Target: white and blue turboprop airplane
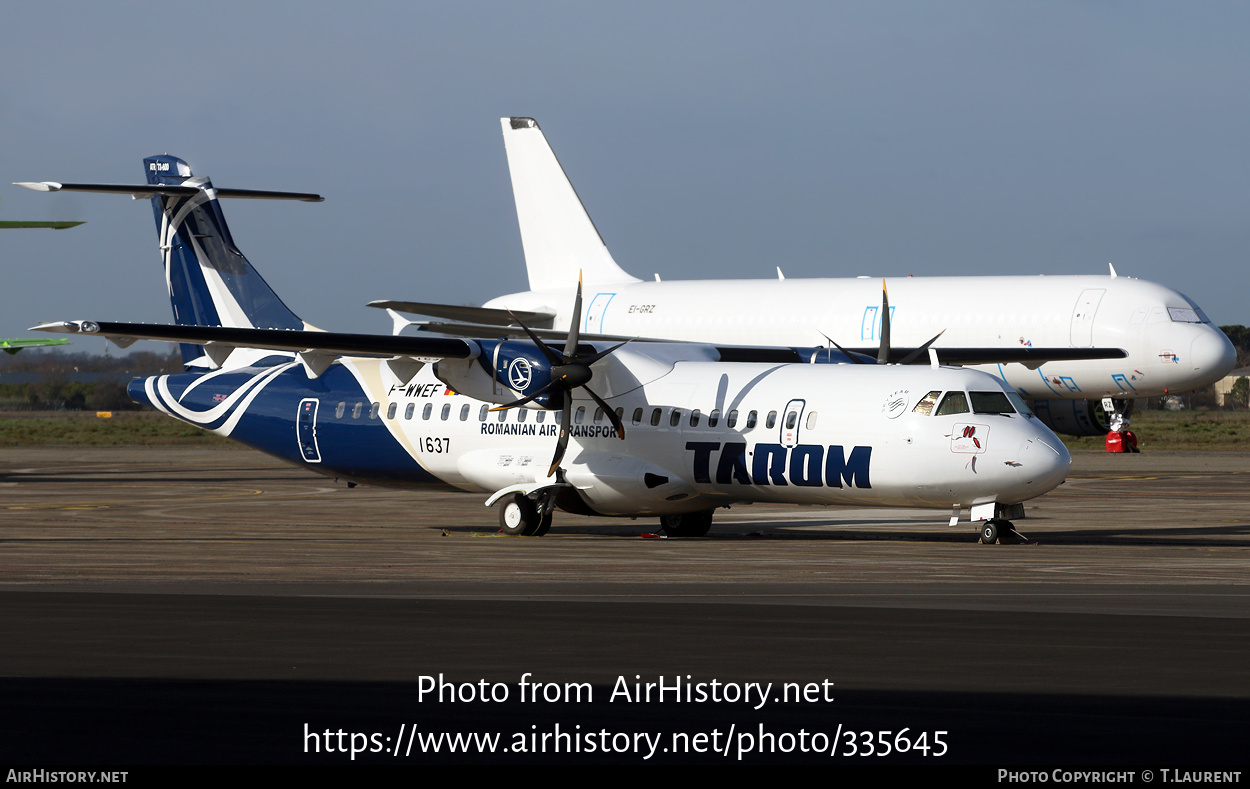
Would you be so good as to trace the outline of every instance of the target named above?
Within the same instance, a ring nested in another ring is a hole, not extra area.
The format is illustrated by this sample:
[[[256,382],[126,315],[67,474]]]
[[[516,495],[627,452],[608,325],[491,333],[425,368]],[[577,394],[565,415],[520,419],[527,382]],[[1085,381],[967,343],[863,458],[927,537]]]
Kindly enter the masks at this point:
[[[554,348],[529,331],[524,339],[344,334],[315,331],[285,306],[233,243],[217,198],[231,196],[318,200],[317,195],[216,189],[177,158],[165,155],[145,159],[149,184],[136,186],[39,183],[33,187],[119,193],[152,197],[176,325],[75,321],[35,326],[42,331],[103,335],[124,346],[139,338],[180,342],[187,372],[132,381],[131,396],[183,421],[235,439],[313,471],[363,482],[405,485],[439,485],[488,494],[487,505],[499,502],[501,526],[511,534],[545,534],[555,509],[607,516],[658,516],[668,534],[705,535],[716,508],[743,501],[953,509],[952,527],[964,507],[980,525],[982,542],[994,542],[1023,512],[1022,502],[1052,490],[1065,479],[1071,458],[1060,440],[997,378],[971,369],[877,364],[826,348],[750,347],[692,343],[582,341],[580,291],[574,299],[572,328]]]
[[[998,350],[997,363],[983,368],[1008,382],[1053,430],[1074,435],[1101,435],[1127,424],[1133,399],[1193,390],[1223,378],[1236,362],[1235,348],[1194,302],[1176,290],[1114,273],[1109,276],[983,276],[892,278],[890,282],[894,359],[901,358],[930,336],[946,330],[937,347],[944,363],[966,363],[960,349]],[[374,302],[374,306],[473,323],[510,324],[509,310],[528,315],[532,325],[562,330],[569,325],[573,281],[584,271],[588,304],[580,319],[582,332],[606,335],[640,336],[690,342],[808,346],[833,338],[852,350],[873,353],[881,337],[880,295],[874,278],[783,279],[737,280],[639,281],[617,265],[534,119],[503,118],[502,125],[531,290],[495,298],[479,309],[396,301]],[[1036,358],[1012,358],[1011,351],[1033,348],[1091,348],[1096,346],[1126,349],[1123,358],[1067,358],[1038,364]],[[442,334],[457,331],[455,324],[426,324]]]

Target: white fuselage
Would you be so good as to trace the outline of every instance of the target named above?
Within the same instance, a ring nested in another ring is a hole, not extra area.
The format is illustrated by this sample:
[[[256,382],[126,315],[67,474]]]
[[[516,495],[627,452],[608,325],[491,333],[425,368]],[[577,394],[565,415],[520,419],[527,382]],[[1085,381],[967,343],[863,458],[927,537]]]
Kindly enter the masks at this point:
[[[917,347],[940,331],[946,332],[935,344],[940,359],[942,347],[1084,347],[1123,348],[1129,355],[1123,359],[1050,362],[1034,370],[1018,363],[982,367],[1000,377],[1030,400],[1136,398],[1196,389],[1220,379],[1235,363],[1235,348],[1186,296],[1160,285],[1126,277],[1096,276],[891,277],[887,279],[894,347]],[[827,344],[826,335],[845,347],[875,348],[880,338],[881,279],[718,280],[586,284],[583,332],[728,344],[815,346]],[[516,293],[491,300],[484,306],[555,312],[554,329],[567,328],[573,289]]]
[[[916,412],[916,405],[928,392],[995,392],[1004,398],[1002,384],[992,376],[960,368],[730,363],[665,359],[663,343],[642,348],[626,347],[596,365],[593,386],[623,417],[627,437],[620,441],[607,418],[576,389],[572,436],[563,464],[567,478],[593,510],[603,515],[649,515],[704,510],[734,502],[761,501],[872,506],[967,507],[988,502],[1017,503],[1042,494],[1064,481],[1071,459],[1059,439],[1037,419],[1024,413],[953,413],[944,417]],[[489,413],[487,403],[449,389],[430,365],[404,385],[378,360],[344,359],[391,434],[421,466],[446,483],[465,490],[488,492],[546,481],[559,423],[556,412],[525,407]],[[370,405],[322,403],[323,420],[337,410],[342,420],[369,419]]]

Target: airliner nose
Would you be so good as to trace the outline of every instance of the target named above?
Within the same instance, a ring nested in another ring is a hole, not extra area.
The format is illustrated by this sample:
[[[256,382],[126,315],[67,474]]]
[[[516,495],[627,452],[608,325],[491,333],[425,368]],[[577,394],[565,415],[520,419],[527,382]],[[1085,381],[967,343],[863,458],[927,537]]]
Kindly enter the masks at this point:
[[[1192,341],[1190,351],[1190,361],[1194,371],[1200,373],[1203,380],[1209,383],[1219,380],[1232,370],[1236,362],[1236,349],[1223,332],[1213,326],[1203,326],[1204,331]]]
[[[1061,484],[1066,478],[1070,470],[1071,456],[1063,442],[1052,432],[1043,428],[1027,438],[1023,443],[1021,454],[1024,460],[1020,469],[1023,480],[1028,487],[1029,497],[1037,496],[1049,491]]]

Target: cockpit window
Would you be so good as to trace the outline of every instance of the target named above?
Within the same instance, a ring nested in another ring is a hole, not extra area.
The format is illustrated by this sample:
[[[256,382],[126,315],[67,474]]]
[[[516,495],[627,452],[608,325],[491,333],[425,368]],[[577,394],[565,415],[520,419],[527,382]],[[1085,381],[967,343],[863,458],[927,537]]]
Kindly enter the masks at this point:
[[[985,391],[981,392],[973,391],[969,393],[971,400],[973,412],[980,414],[1008,414],[1016,412],[1004,391]]]
[[[941,416],[957,414],[968,413],[969,409],[966,394],[961,391],[954,391],[946,393],[943,398],[936,412],[935,416]]]
[[[1033,416],[1033,413],[1023,398],[1016,391],[1008,391],[1007,396],[1019,413],[1029,416]]]
[[[1188,308],[1179,308],[1171,307],[1167,309],[1173,322],[1200,323],[1204,322],[1195,309]]]
[[[936,403],[941,393],[940,391],[931,391],[920,399],[914,407],[912,412],[920,415],[927,416],[931,414]]]

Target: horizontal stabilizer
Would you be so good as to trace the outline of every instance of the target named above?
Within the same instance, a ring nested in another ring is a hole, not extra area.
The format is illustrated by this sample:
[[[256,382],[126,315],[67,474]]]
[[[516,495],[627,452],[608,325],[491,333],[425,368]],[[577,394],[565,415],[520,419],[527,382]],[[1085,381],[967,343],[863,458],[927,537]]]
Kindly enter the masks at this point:
[[[171,196],[189,196],[197,194],[201,190],[193,186],[148,184],[137,185],[87,184],[61,183],[57,182],[14,182],[15,184],[32,190],[45,192],[70,191],[116,194],[126,194],[138,199],[146,199],[156,195]],[[319,194],[276,191],[216,188],[215,193],[218,198],[231,198],[293,200],[309,202],[321,202],[325,199]]]
[[[518,319],[532,327],[545,322],[549,324],[555,317],[555,313],[499,309],[392,300],[377,300],[367,303],[370,307],[394,310],[399,312],[423,315],[485,326],[518,326]]]

